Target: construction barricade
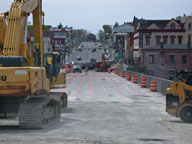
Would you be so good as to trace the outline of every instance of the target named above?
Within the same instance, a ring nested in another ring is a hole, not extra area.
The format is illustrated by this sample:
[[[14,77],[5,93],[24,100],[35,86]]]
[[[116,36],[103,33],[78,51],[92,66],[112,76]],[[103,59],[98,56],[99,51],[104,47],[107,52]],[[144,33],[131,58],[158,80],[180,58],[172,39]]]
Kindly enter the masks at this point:
[[[142,88],[146,88],[147,87],[146,84],[146,78],[142,77],[141,82],[141,86]]]
[[[156,92],[157,90],[157,82],[154,80],[152,80],[151,83],[151,90],[152,92]]]
[[[118,73],[119,77],[121,75],[121,71],[119,69]]]
[[[121,77],[123,77],[124,79],[125,75],[125,71],[121,71]]]
[[[131,73],[127,73],[127,80],[131,81]]]
[[[74,70],[73,69],[71,66],[69,69],[69,73],[70,73]]]
[[[137,75],[134,75],[133,78],[133,83],[137,83]]]

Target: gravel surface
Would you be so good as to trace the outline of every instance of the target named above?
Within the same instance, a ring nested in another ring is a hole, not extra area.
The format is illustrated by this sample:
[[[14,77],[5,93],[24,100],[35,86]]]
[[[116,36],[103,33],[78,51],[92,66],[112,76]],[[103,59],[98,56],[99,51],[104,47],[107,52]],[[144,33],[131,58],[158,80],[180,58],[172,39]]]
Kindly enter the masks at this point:
[[[69,100],[68,108],[62,110],[62,116],[59,123],[50,126],[44,129],[38,130],[23,130],[19,129],[17,119],[11,117],[7,120],[0,120],[0,144],[8,144],[12,143],[17,144],[92,144],[191,144],[192,139],[191,134],[192,125],[181,122],[180,119],[172,117],[165,112],[165,97],[158,93],[153,93],[148,90],[150,89],[142,89],[140,86],[127,81],[114,74],[90,72],[87,77],[84,73],[81,74],[77,73],[67,75],[67,82],[68,86],[64,91],[68,92]]]

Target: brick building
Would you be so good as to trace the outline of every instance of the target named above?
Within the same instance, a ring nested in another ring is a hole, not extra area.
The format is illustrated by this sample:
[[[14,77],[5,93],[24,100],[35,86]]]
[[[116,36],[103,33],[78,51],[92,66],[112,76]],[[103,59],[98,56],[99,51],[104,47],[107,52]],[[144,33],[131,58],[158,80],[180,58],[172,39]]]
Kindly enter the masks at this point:
[[[115,47],[117,55],[119,55],[119,59],[125,59],[125,62],[129,64],[133,63],[132,62],[132,53],[133,37],[134,28],[131,24],[127,23],[125,23],[121,25],[113,28],[114,40],[113,40],[115,44]]]
[[[71,50],[72,42],[71,35],[72,29],[62,29],[64,28],[59,29],[58,27],[52,27],[50,25],[48,30],[44,30],[43,33],[44,49],[44,51],[45,53],[50,52],[59,52],[61,55],[61,60],[64,64],[65,58],[65,54],[69,52]],[[33,30],[30,30],[30,32],[32,44],[33,46]]]
[[[135,28],[134,39],[134,62],[138,64],[138,63],[144,66],[147,74],[150,74],[155,76],[164,78],[169,79],[173,79],[176,71],[179,71],[185,69],[192,70],[191,62],[190,61],[192,57],[192,51],[191,47],[192,43],[191,38],[192,31],[191,27],[192,21],[192,16],[178,17],[177,19],[163,20],[152,20],[138,19],[134,17],[133,24]]]
[[[159,77],[172,80],[174,79],[176,72],[178,72],[182,70],[192,70],[192,50],[191,48],[187,48],[186,45],[167,45],[160,47],[161,46],[156,46],[144,48],[141,49],[143,57],[143,61],[145,69],[145,73],[151,75],[158,77]]]

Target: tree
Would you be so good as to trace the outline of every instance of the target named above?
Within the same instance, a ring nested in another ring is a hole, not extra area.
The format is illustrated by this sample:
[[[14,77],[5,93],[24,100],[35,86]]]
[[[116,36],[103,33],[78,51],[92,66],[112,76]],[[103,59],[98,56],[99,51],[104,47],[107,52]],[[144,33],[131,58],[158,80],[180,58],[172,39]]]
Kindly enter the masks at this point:
[[[103,30],[99,30],[98,37],[100,42],[101,40],[101,42],[104,41],[105,35],[104,31]]]
[[[107,25],[103,25],[103,27],[105,35],[105,41],[110,39],[110,36],[112,32],[111,26]]]
[[[58,29],[62,29],[63,27],[62,23],[61,23],[58,25]]]
[[[109,34],[113,33],[112,32],[111,26],[107,25],[103,25],[103,28],[106,35],[107,33]]]
[[[113,27],[114,28],[118,27],[119,25],[117,21]]]

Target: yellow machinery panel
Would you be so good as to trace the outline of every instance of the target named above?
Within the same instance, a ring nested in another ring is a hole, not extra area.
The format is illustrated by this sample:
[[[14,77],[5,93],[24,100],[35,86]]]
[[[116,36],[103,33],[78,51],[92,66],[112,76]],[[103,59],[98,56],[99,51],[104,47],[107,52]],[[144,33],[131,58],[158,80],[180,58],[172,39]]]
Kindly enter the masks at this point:
[[[49,81],[46,77],[45,68],[39,67],[0,67],[0,96],[4,96],[2,97],[9,96],[31,96],[35,96],[41,94],[45,94],[49,93],[50,88]]]
[[[0,56],[3,50],[3,48],[5,33],[5,27],[6,29],[5,18],[4,13],[0,13]]]
[[[57,79],[55,79],[55,76],[51,85],[51,87],[52,89],[63,88],[67,87],[66,86],[66,73],[63,71],[61,69],[58,75]]]

